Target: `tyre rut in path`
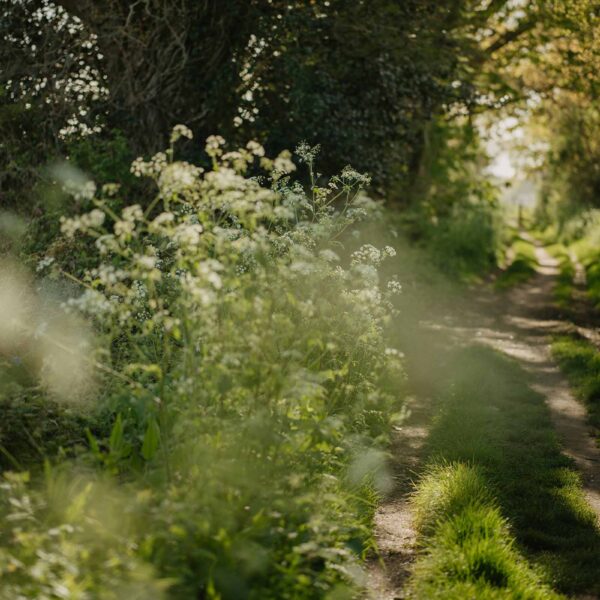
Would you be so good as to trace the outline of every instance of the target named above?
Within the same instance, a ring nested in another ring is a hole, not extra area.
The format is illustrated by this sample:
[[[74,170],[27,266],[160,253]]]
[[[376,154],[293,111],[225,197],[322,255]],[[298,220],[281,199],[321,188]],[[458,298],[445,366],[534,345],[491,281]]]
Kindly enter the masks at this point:
[[[440,322],[423,322],[427,328],[444,332],[459,345],[481,343],[516,359],[532,378],[532,387],[544,397],[565,455],[571,458],[581,473],[584,494],[600,525],[600,452],[588,422],[586,409],[576,398],[552,357],[550,348],[551,336],[579,330],[563,319],[553,304],[553,291],[559,271],[558,263],[542,247],[536,246],[536,254],[539,265],[535,276],[528,282],[502,295],[481,289],[465,307],[464,314],[448,316]],[[410,487],[406,473],[417,468],[419,452],[427,437],[427,418],[423,417],[426,411],[418,408],[399,434],[392,450],[397,459],[397,472],[404,485],[403,494],[384,502],[375,515],[376,536],[381,554],[381,560],[371,562],[368,576],[369,597],[379,600],[393,600],[404,598],[403,591],[415,557],[416,536],[412,523],[412,517],[407,497]],[[590,329],[588,339],[598,338],[598,332]]]
[[[368,567],[368,599],[373,600],[396,600],[403,597],[402,590],[409,576],[416,550],[417,535],[413,525],[413,519],[408,495],[412,489],[411,479],[416,472],[420,461],[419,455],[427,437],[428,429],[427,425],[428,419],[423,401],[411,396],[407,404],[411,415],[395,433],[391,451],[393,456],[392,463],[398,494],[394,494],[380,505],[375,515],[375,534],[380,555],[379,559],[372,559]]]

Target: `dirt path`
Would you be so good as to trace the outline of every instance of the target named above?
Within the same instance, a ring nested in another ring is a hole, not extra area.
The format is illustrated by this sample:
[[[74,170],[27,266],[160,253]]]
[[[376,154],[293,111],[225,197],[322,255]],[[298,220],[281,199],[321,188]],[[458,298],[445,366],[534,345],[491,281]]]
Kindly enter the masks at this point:
[[[550,335],[573,331],[573,325],[561,319],[553,303],[553,291],[559,270],[557,262],[542,247],[537,247],[536,252],[539,265],[537,274],[530,282],[511,291],[507,296],[503,310],[496,312],[496,328],[489,329],[478,336],[480,342],[485,343],[517,359],[525,369],[533,375],[533,388],[543,395],[551,411],[552,419],[563,448],[564,453],[574,460],[582,475],[584,492],[600,523],[600,453],[587,421],[586,409],[574,396],[568,384],[550,353]],[[592,338],[596,332],[590,330],[589,334]]]
[[[561,373],[550,352],[550,336],[581,329],[565,320],[553,304],[553,291],[559,271],[558,264],[543,248],[537,247],[536,252],[539,265],[535,276],[528,282],[505,294],[479,290],[472,302],[465,303],[463,314],[447,317],[441,322],[426,322],[425,327],[446,333],[457,344],[482,343],[516,359],[532,377],[532,387],[544,396],[565,454],[573,460],[581,472],[584,492],[600,523],[600,453],[587,421],[585,408],[573,395],[566,379]],[[371,597],[380,600],[394,600],[404,597],[402,590],[406,582],[415,553],[415,534],[411,524],[411,515],[406,496],[398,496],[382,505],[376,514],[376,534],[381,552],[382,561],[371,565],[369,576],[369,587],[372,592]],[[418,452],[428,434],[423,410],[416,412],[399,436],[409,440],[404,447],[394,447],[394,455],[404,457],[396,466],[401,478],[407,470],[407,464],[414,469],[418,462]],[[585,332],[587,339],[598,339],[598,332],[591,328]]]
[[[551,336],[585,329],[574,325],[564,319],[553,303],[553,292],[559,272],[558,261],[550,256],[544,248],[537,246],[536,253],[539,265],[535,276],[527,283],[519,286],[502,296],[485,292],[475,299],[477,308],[468,318],[469,324],[457,324],[448,330],[465,343],[480,342],[518,360],[521,366],[532,375],[534,389],[543,395],[551,411],[553,422],[565,453],[574,460],[582,475],[585,495],[600,521],[600,450],[596,445],[591,429],[587,422],[586,409],[574,396],[566,379],[551,355],[550,346]],[[598,332],[589,327],[586,331],[587,339],[597,339]]]
[[[409,575],[416,549],[416,536],[408,496],[412,488],[411,481],[417,470],[420,460],[420,452],[427,438],[428,428],[428,415],[423,401],[411,396],[408,402],[409,417],[395,433],[391,451],[393,457],[392,466],[396,481],[396,492],[386,501],[381,504],[376,513],[375,518],[376,537],[380,555],[379,559],[373,559],[368,568],[368,589],[373,600],[396,600],[404,597],[402,589]]]

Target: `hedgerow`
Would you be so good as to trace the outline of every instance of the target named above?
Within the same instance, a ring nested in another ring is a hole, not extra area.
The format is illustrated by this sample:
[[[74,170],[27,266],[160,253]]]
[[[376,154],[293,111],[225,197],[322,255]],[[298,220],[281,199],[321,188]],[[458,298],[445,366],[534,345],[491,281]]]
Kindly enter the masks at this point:
[[[369,178],[348,167],[325,183],[313,166],[317,149],[302,145],[296,151],[309,174],[306,187],[290,176],[297,168],[287,151],[270,160],[257,142],[229,152],[222,138],[210,137],[205,148],[213,167],[207,170],[174,158],[177,139],[193,135],[185,126],[175,127],[168,151],[133,162],[132,173],[151,182],[155,195],[128,204],[116,185],[66,185],[70,193],[89,208],[85,213],[62,219],[62,234],[39,262],[38,269],[49,280],[77,282],[80,289],[63,302],[63,311],[86,320],[93,333],[87,346],[54,344],[52,329],[40,328],[41,314],[15,315],[12,331],[21,351],[41,338],[49,348],[69,356],[69,373],[78,361],[95,369],[88,387],[69,386],[69,374],[60,372],[62,385],[43,388],[59,401],[109,419],[107,434],[87,432],[88,450],[57,468],[47,468],[45,486],[10,475],[1,494],[10,505],[15,497],[32,499],[27,527],[6,532],[1,553],[13,567],[5,570],[14,597],[53,597],[48,577],[69,597],[110,598],[132,589],[130,597],[283,598],[352,597],[362,584],[360,561],[372,547],[371,518],[377,496],[389,486],[384,451],[389,427],[403,407],[401,354],[386,344],[386,331],[399,281],[382,281],[377,267],[396,251],[363,243],[360,223],[377,219],[380,207],[363,193]],[[43,385],[49,368],[60,371],[60,361],[42,356],[34,363]],[[48,488],[57,478],[64,483],[60,511],[48,497]],[[84,268],[70,270],[69,249],[85,250]],[[48,553],[31,558],[38,541],[53,546]],[[109,509],[98,511],[98,497],[110,497]],[[99,558],[93,569],[87,568],[91,551]],[[65,544],[50,544],[54,530]]]

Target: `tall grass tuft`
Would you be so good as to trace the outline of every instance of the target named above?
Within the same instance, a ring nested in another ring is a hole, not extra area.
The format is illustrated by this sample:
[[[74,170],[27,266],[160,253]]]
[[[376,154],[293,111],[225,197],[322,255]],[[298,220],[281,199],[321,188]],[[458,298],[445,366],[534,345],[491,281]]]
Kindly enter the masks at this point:
[[[421,481],[412,499],[418,526],[426,552],[417,561],[410,587],[412,597],[425,599],[434,598],[518,598],[535,600],[560,598],[550,590],[517,550],[506,519],[502,516],[485,476],[479,468],[463,463],[447,463],[431,466]]]

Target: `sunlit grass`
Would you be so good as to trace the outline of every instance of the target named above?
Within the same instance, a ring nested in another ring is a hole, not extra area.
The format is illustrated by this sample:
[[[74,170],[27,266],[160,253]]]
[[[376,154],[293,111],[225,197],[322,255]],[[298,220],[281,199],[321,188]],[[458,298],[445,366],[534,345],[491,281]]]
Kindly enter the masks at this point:
[[[567,249],[562,243],[555,243],[545,247],[545,250],[554,258],[558,260],[559,272],[553,294],[556,304],[562,309],[569,309],[572,305],[574,286],[575,269]]]
[[[479,468],[461,462],[432,467],[420,484],[414,499],[414,504],[421,531],[430,532],[424,543],[427,550],[417,563],[412,584],[414,598],[518,598],[527,599],[558,598],[518,551],[507,521],[503,516],[490,490],[490,485]]]
[[[431,464],[427,469],[412,497],[412,502],[415,518],[415,526],[424,535],[432,535],[441,520],[452,518],[460,514],[471,506],[491,505],[494,501],[486,482],[477,468],[465,463],[446,463],[442,460]]]
[[[567,375],[576,393],[588,406],[590,422],[596,427],[600,429],[600,351],[589,341],[577,336],[562,336],[555,339],[552,345],[552,351],[563,370]]]
[[[534,244],[520,237],[512,243],[507,252],[513,258],[505,269],[503,270],[496,280],[495,285],[497,289],[504,290],[529,280],[536,272],[535,268],[537,263]]]

